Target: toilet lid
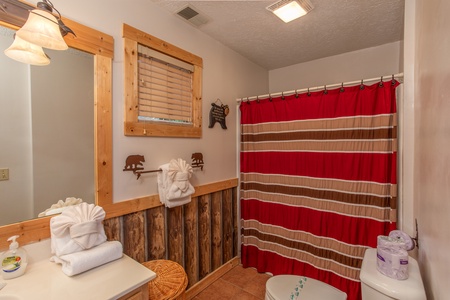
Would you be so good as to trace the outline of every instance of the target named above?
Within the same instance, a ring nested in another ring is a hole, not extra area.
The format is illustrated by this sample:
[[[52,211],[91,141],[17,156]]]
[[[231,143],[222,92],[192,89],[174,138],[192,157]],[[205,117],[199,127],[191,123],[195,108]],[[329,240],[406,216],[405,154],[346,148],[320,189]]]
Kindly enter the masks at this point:
[[[317,299],[338,300],[347,300],[347,294],[327,284],[317,280],[303,276],[289,275],[278,275],[270,278],[266,284],[266,299],[272,299],[276,300],[287,299],[299,300],[304,299],[313,300]]]

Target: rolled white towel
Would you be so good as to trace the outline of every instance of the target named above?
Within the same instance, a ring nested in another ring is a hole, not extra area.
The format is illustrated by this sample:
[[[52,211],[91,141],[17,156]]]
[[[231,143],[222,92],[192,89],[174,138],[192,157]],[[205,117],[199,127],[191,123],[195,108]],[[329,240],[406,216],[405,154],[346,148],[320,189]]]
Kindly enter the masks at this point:
[[[76,275],[120,258],[123,256],[123,247],[121,243],[117,241],[108,241],[88,250],[83,251],[60,256],[51,256],[50,261],[61,264],[63,273],[69,276]]]

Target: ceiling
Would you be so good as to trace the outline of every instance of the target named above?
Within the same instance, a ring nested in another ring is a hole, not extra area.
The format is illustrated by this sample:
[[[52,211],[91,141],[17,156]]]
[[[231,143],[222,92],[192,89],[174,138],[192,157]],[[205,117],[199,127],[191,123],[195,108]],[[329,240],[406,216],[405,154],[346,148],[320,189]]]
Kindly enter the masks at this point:
[[[286,24],[265,8],[277,1],[254,0],[246,1],[227,0],[223,1],[216,0],[208,1],[150,0],[189,23],[177,14],[188,5],[200,14],[196,18],[200,16],[208,21],[196,28],[266,69],[271,70],[338,54],[376,46],[397,41],[403,40],[404,8],[404,0],[309,0],[315,8],[305,16]]]

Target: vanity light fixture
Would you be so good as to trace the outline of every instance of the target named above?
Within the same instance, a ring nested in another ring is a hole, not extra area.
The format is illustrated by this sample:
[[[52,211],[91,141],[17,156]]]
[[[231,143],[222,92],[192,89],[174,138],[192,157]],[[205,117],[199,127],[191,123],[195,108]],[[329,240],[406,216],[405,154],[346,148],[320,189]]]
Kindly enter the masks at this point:
[[[41,47],[23,40],[19,37],[15,36],[13,43],[9,48],[4,51],[5,55],[15,60],[23,63],[37,65],[42,66],[50,64],[50,58],[46,55]]]
[[[49,0],[43,0],[43,2],[37,2],[37,8],[31,11],[27,20],[23,27],[17,31],[17,36],[29,42],[42,47],[55,50],[66,50],[68,47],[63,38],[68,32],[74,34],[73,31],[64,24],[61,19],[61,15]],[[56,18],[53,14],[53,10],[58,14]]]
[[[5,54],[9,57],[18,61],[34,65],[45,65],[51,62],[48,56],[43,52],[42,48],[46,48],[56,50],[67,50],[68,46],[62,37],[70,33],[76,35],[70,28],[65,25],[61,19],[61,15],[49,0],[44,0],[37,3],[37,8],[30,11],[26,23],[15,33],[15,40],[11,46],[5,50]],[[54,10],[57,14],[56,17],[53,13]],[[23,44],[26,42],[30,44]]]
[[[305,15],[314,8],[314,7],[309,0],[281,0],[265,8],[274,13],[278,17],[286,23],[287,23],[300,17]]]

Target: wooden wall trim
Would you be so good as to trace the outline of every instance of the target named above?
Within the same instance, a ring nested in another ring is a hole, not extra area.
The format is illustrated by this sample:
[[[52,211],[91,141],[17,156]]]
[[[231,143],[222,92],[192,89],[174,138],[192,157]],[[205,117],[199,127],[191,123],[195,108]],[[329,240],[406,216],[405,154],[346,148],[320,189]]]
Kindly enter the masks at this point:
[[[34,242],[37,242],[50,237],[49,224],[51,217],[45,217],[37,219],[16,223],[1,228],[0,233],[0,252],[8,248],[9,244],[7,240],[10,236],[19,235],[20,237],[18,240],[19,244],[23,246],[23,245]]]
[[[184,50],[176,46],[140,30],[131,26],[127,24],[123,24],[123,37],[129,39],[133,40],[141,44],[156,50],[160,52],[177,58],[181,60],[200,67],[203,67],[203,62],[202,58],[198,56]]]
[[[230,179],[218,182],[210,183],[205,185],[199,186],[195,188],[195,192],[192,196],[192,197],[196,197],[220,191],[229,189],[238,186],[238,179],[236,178],[232,178],[234,179]]]
[[[159,195],[156,194],[138,198],[131,199],[121,202],[117,202],[112,204],[104,205],[103,207],[106,212],[106,219],[116,217],[127,214],[160,206],[162,205],[159,199]],[[238,179],[236,178],[221,181],[207,184],[195,187],[195,192],[192,196],[192,198],[224,190],[238,186]]]

